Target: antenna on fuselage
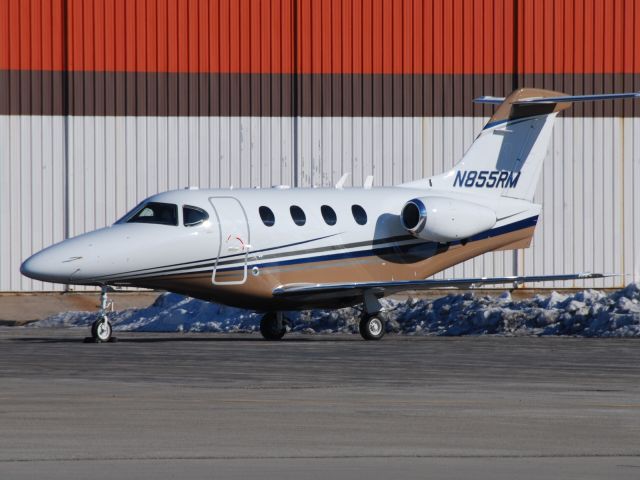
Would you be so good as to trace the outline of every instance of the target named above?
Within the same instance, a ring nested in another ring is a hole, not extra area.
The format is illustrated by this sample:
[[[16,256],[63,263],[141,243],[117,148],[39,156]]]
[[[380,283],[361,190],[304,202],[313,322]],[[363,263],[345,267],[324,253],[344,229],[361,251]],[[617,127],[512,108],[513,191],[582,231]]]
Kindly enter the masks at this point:
[[[363,187],[365,189],[371,189],[373,185],[374,177],[373,175],[370,175],[366,177]]]
[[[339,180],[335,185],[335,188],[338,189],[343,189],[344,185],[350,174],[349,172],[345,173],[344,173]]]

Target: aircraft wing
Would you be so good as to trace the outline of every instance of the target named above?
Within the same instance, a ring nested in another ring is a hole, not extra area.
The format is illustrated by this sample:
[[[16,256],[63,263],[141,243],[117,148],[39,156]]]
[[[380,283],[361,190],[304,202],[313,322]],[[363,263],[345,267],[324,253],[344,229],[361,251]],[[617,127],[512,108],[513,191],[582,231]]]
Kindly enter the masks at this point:
[[[509,276],[488,278],[488,277],[437,280],[431,279],[403,281],[377,282],[359,282],[315,284],[311,283],[299,283],[280,285],[273,290],[273,295],[277,297],[292,297],[319,294],[330,295],[334,297],[354,297],[362,295],[366,292],[389,294],[402,291],[435,289],[444,288],[455,288],[472,289],[488,285],[511,284],[516,285],[528,282],[562,281],[601,278],[616,276],[616,274],[588,273],[578,273],[574,274],[549,275],[541,276]]]

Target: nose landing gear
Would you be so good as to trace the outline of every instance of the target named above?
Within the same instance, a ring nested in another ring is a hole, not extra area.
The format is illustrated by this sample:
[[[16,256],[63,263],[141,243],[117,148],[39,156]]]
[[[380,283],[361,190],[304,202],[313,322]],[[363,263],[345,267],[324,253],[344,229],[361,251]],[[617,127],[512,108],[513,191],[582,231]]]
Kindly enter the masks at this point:
[[[108,318],[107,312],[108,313],[113,311],[113,301],[108,299],[108,287],[104,285],[101,289],[101,301],[98,319],[91,325],[91,337],[85,338],[85,343],[98,343],[115,342],[116,338],[112,336],[112,326]]]
[[[112,327],[106,315],[103,315],[91,325],[91,339],[97,343],[110,341],[113,337],[112,336]]]

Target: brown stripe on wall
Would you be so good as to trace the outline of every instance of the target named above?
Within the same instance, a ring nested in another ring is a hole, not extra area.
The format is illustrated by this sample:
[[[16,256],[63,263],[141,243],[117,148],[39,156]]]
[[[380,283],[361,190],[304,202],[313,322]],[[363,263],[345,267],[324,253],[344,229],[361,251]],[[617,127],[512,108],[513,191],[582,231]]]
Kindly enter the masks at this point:
[[[421,74],[417,75],[385,74],[275,74],[84,72],[0,70],[0,115],[142,116],[316,116],[376,117],[389,116],[491,116],[494,107],[473,104],[471,99],[483,95],[506,96],[516,80],[517,85],[563,91],[570,94],[586,94],[631,91],[640,91],[640,74],[523,74],[514,79],[511,74]],[[640,116],[640,102],[632,100],[619,100],[612,102],[593,102],[576,105],[564,115],[592,117],[613,116]],[[293,104],[293,78],[298,78],[297,105]]]

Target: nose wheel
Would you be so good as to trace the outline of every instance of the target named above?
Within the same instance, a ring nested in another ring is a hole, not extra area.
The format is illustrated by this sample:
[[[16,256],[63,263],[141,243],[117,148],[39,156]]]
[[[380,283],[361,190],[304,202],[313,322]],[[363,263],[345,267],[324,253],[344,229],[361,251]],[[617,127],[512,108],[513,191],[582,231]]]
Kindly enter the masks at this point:
[[[267,312],[262,318],[260,324],[260,331],[264,339],[273,341],[277,340],[281,340],[286,333],[286,321],[281,312]]]
[[[104,342],[108,342],[112,340],[112,327],[106,315],[103,315],[91,325],[91,337],[95,342],[99,343]]]
[[[108,297],[108,287],[104,286],[101,290],[101,301],[98,319],[91,325],[91,337],[85,338],[85,343],[98,343],[115,342],[116,338],[112,336],[113,329],[106,313],[113,311],[113,302]]]

